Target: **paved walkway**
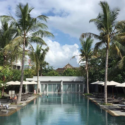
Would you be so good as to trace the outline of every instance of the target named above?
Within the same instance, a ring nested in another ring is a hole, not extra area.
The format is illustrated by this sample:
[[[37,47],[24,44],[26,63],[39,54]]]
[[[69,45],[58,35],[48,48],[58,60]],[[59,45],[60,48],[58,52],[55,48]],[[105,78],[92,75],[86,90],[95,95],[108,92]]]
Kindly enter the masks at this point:
[[[0,110],[0,116],[8,116],[14,113],[19,110],[24,106],[28,104],[28,103],[38,97],[36,96],[32,96],[30,97],[25,101],[21,101],[20,104],[17,105],[8,103],[9,107],[7,110]],[[7,104],[7,103],[6,102],[6,104]]]
[[[90,97],[88,96],[89,99],[93,102],[99,106],[101,106],[99,107],[107,111],[110,115],[115,116],[125,116],[125,111],[121,110],[121,107],[120,109],[119,104],[103,105],[101,105],[102,101],[101,102],[98,98]]]

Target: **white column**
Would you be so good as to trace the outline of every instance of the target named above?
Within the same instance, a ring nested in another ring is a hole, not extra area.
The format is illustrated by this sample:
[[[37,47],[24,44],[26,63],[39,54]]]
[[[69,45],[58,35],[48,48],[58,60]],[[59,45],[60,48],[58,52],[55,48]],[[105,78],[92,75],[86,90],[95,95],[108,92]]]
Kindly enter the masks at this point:
[[[63,81],[61,81],[61,93],[63,93]]]
[[[46,86],[46,93],[48,96],[48,83]]]
[[[38,86],[39,86],[39,90],[40,92],[38,93],[41,93],[41,84],[39,79]]]
[[[43,84],[43,95],[45,91],[45,84]]]
[[[80,92],[80,83],[79,85],[79,94]]]
[[[26,83],[25,88],[25,93],[28,93],[28,87]]]

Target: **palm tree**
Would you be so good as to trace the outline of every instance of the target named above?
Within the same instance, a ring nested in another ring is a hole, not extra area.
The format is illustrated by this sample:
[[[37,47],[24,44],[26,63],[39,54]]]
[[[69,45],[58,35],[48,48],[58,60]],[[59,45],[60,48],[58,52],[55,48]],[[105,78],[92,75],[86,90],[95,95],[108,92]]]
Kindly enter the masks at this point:
[[[5,47],[9,44],[12,39],[16,37],[17,33],[17,29],[16,31],[15,26],[12,21],[10,17],[0,17],[0,24],[1,22],[0,31],[0,50],[2,54],[3,52],[4,60],[4,66],[7,62],[7,58],[11,56],[11,55],[8,56],[9,53],[6,51]]]
[[[23,84],[24,74],[24,65],[25,51],[25,47],[26,47],[32,43],[42,44],[46,45],[46,44],[42,38],[48,36],[52,36],[54,35],[46,30],[49,27],[42,22],[44,21],[46,22],[48,18],[44,15],[40,15],[35,18],[31,16],[31,11],[32,13],[33,8],[30,8],[28,4],[24,5],[20,4],[17,7],[16,12],[17,20],[12,17],[10,17],[12,19],[17,27],[18,33],[19,34],[18,37],[15,38],[12,42],[16,43],[15,44],[15,46],[22,45],[23,50],[22,57],[22,63],[21,78],[20,89],[19,91],[18,104],[21,100],[22,88]],[[9,17],[9,16],[3,16],[5,17]]]
[[[39,86],[39,73],[41,62],[44,62],[45,57],[47,52],[48,52],[49,48],[48,47],[45,49],[41,48],[43,47],[39,45],[38,44],[35,51],[34,49],[30,47],[29,56],[32,62],[34,62],[36,66],[37,78],[37,92],[38,94]]]
[[[117,9],[111,10],[107,2],[102,2],[101,0],[100,4],[102,11],[102,13],[98,13],[100,14],[96,17],[98,18],[92,19],[91,18],[90,22],[94,22],[97,27],[97,28],[100,32],[100,35],[98,35],[91,33],[84,33],[83,32],[82,37],[86,36],[90,35],[88,36],[93,36],[101,41],[100,42],[96,43],[95,47],[95,51],[97,49],[104,44],[106,49],[106,55],[105,70],[105,103],[107,103],[107,81],[108,77],[107,79],[108,73],[108,55],[110,47],[111,42],[113,42],[113,39],[116,34],[117,34],[115,24],[116,24],[116,20],[119,12],[119,9]]]
[[[12,21],[10,17],[4,17],[0,16],[0,25],[1,23],[0,30],[0,49],[2,49],[8,44],[9,44],[12,39],[16,36],[17,30],[16,31],[15,26]]]
[[[47,64],[48,65],[50,64],[43,59],[42,61],[41,59],[40,66],[40,73],[41,77],[43,72],[41,71],[46,68]]]
[[[90,38],[92,37],[89,37],[85,40],[81,39],[81,46],[82,46],[80,50],[81,54],[80,53],[81,59],[81,61],[85,61],[86,62],[85,67],[87,78],[87,93],[89,93],[89,61],[92,57],[93,53],[92,48],[93,39]]]

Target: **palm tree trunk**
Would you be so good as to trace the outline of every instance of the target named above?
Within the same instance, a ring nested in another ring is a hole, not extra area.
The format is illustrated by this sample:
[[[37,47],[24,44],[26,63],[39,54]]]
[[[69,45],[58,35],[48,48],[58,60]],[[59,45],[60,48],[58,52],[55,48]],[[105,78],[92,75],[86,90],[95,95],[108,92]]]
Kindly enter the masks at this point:
[[[89,79],[88,68],[87,71],[87,93],[89,93]]]
[[[23,42],[23,56],[22,56],[21,83],[20,84],[19,96],[18,96],[18,100],[17,103],[20,103],[21,100],[21,95],[22,95],[22,88],[23,88],[23,78],[24,78],[24,59],[25,59],[25,35],[24,35],[24,42]],[[25,33],[24,33],[25,34]]]
[[[105,69],[105,85],[104,89],[105,97],[105,104],[107,104],[107,85],[108,73],[108,52],[109,50],[107,46],[106,52],[106,56]]]
[[[4,96],[4,85],[2,88],[2,94],[0,95]]]
[[[41,77],[42,75],[42,67],[41,69]]]
[[[87,79],[87,93],[89,93],[89,79],[88,66],[88,62],[86,58],[86,67]]]
[[[37,95],[39,92],[39,70],[37,70]]]

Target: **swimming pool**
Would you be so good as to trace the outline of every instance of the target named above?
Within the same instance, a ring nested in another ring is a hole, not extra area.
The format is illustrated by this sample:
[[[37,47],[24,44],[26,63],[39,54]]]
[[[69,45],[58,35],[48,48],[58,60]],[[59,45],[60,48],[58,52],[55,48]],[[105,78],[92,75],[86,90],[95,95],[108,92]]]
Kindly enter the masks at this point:
[[[81,95],[77,94],[54,94],[52,95],[48,95],[48,98],[46,95],[38,98],[29,103],[27,106],[23,107],[23,108],[12,115],[7,117],[0,117],[0,125],[125,125],[125,117],[116,117],[112,116],[100,108],[92,102],[85,98]]]

